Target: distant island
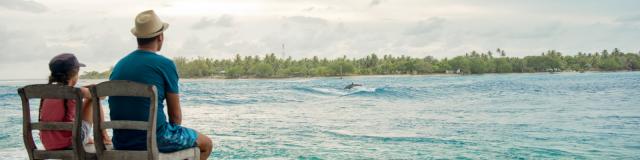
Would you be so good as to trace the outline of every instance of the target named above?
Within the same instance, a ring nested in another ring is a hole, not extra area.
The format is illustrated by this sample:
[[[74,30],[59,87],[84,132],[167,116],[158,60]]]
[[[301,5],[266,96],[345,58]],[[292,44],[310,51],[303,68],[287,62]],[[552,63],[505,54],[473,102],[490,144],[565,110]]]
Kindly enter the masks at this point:
[[[297,59],[277,57],[273,53],[267,54],[263,57],[257,56],[243,56],[238,55],[233,59],[216,59],[201,57],[191,59],[183,57],[177,57],[173,58],[181,78],[278,78],[301,77],[343,76],[358,75],[394,75],[407,74],[411,75],[434,74],[472,74],[495,73],[518,73],[575,71],[579,72],[590,71],[640,70],[640,53],[623,53],[617,48],[610,52],[606,50],[593,53],[584,53],[580,52],[575,55],[563,56],[559,51],[551,50],[535,56],[527,56],[523,58],[506,56],[505,50],[497,48],[495,52],[489,51],[482,53],[475,51],[451,58],[437,59],[431,56],[417,58],[406,56],[400,56],[384,55],[380,57],[375,53],[359,59],[344,57],[334,59],[320,58],[316,56],[309,58]],[[84,72],[80,77],[87,79],[101,79],[108,78],[112,70],[102,72],[94,71]]]

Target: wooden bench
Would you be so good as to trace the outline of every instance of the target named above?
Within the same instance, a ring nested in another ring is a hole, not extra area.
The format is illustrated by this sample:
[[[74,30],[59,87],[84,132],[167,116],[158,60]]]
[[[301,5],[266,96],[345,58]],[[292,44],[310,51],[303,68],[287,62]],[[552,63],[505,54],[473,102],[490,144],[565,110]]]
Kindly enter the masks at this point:
[[[82,94],[79,88],[70,87],[70,86],[43,84],[38,84],[34,85],[29,85],[18,89],[18,92],[21,98],[23,114],[23,140],[30,160],[37,159],[70,159],[75,160],[96,159],[96,156],[94,146],[90,144],[84,145],[80,136],[81,132],[82,119],[79,113],[82,113]],[[77,101],[75,108],[76,115],[73,122],[32,122],[31,117],[29,99],[68,99]],[[50,151],[39,149],[35,145],[32,133],[32,130],[66,130],[72,132],[72,150],[58,150]]]
[[[99,97],[112,96],[146,97],[150,99],[148,121],[113,120],[109,121],[100,122],[100,115],[99,112],[93,112],[94,122],[99,122],[94,124],[94,135],[97,158],[107,160],[115,159],[122,160],[130,159],[135,160],[150,159],[148,160],[167,159],[199,159],[200,153],[198,146],[170,153],[159,153],[156,139],[157,107],[157,94],[156,87],[152,85],[148,85],[129,81],[115,80],[117,81],[109,81],[101,83],[90,88],[93,99],[93,110],[100,110],[101,106]],[[120,129],[143,130],[147,130],[147,150],[110,150],[106,148],[103,142],[102,138],[101,129]]]

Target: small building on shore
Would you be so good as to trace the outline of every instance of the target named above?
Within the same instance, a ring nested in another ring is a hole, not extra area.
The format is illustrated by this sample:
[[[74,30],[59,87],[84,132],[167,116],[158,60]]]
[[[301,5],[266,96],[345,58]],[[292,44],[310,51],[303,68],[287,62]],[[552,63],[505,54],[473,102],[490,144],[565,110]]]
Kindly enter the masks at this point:
[[[457,70],[445,70],[445,74],[462,74],[461,70],[459,69],[455,69]]]

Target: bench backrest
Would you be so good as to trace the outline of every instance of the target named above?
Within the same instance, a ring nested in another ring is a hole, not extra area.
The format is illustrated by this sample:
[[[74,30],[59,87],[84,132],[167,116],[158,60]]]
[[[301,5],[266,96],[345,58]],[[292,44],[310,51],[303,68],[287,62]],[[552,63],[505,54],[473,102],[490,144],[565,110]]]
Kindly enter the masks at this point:
[[[92,101],[94,111],[100,111],[101,106],[100,97],[113,96],[145,97],[150,99],[149,108],[148,121],[113,120],[100,122],[101,118],[99,112],[93,112],[94,122],[98,122],[100,123],[94,123],[94,132],[96,152],[98,159],[158,159],[158,149],[156,140],[157,106],[157,91],[155,86],[130,81],[118,80],[106,81],[91,87]],[[142,130],[147,130],[147,151],[112,150],[107,150],[103,142],[102,129],[119,129]]]
[[[23,136],[24,144],[28,153],[29,159],[84,159],[85,155],[87,154],[82,144],[81,129],[82,97],[83,99],[81,89],[63,85],[45,84],[36,84],[34,85],[28,85],[17,90],[21,98],[23,114]],[[30,104],[28,99],[37,99],[62,99],[75,100],[76,104],[75,109],[76,115],[73,122],[31,122]],[[72,150],[50,151],[42,150],[38,150],[33,140],[32,130],[66,130],[72,132]]]

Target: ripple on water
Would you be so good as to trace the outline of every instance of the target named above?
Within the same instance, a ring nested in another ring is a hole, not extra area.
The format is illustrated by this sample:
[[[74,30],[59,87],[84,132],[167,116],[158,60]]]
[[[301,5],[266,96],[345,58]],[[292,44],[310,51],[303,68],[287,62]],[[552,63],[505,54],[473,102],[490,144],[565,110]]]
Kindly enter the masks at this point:
[[[640,159],[640,110],[638,106],[640,93],[640,72],[618,72],[614,73],[558,74],[497,74],[462,76],[384,76],[271,80],[189,80],[180,82],[185,126],[191,127],[213,138],[215,149],[211,159]],[[0,155],[11,155],[10,159],[25,159],[19,131],[21,127],[20,100],[16,93],[17,83],[5,84],[0,80],[0,119]],[[350,90],[342,89],[351,82],[365,84]],[[34,81],[19,84],[38,83]]]
[[[541,159],[539,158],[548,159],[564,159],[568,158],[575,159],[585,159],[585,157],[581,156],[581,155],[562,150],[558,149],[549,148],[529,147],[519,147],[517,148],[509,148],[505,154],[506,158],[515,159]]]
[[[474,143],[462,141],[458,140],[444,139],[429,137],[409,137],[393,136],[371,135],[362,135],[352,134],[347,131],[342,131],[337,130],[333,131],[323,131],[325,133],[338,138],[342,138],[350,140],[367,141],[377,141],[385,143],[399,142],[416,143],[435,143],[452,145],[457,146],[470,145],[474,145]]]

